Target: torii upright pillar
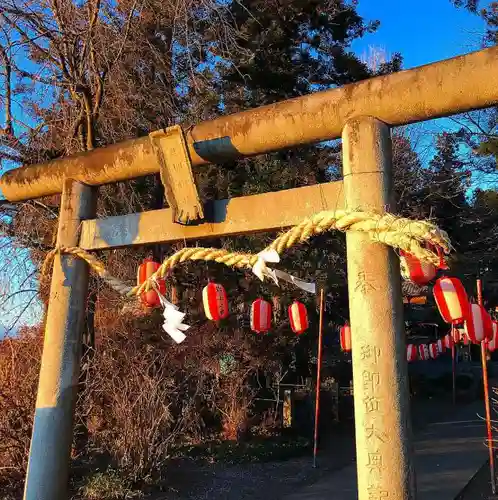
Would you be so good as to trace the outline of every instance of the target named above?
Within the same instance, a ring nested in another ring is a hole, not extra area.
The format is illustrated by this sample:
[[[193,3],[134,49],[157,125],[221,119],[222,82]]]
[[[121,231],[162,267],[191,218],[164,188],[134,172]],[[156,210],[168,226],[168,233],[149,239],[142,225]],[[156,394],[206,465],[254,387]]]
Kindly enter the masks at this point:
[[[381,243],[372,242],[366,233],[348,232],[346,236],[350,321],[351,325],[358,488],[359,500],[413,500],[416,495],[414,471],[411,461],[411,434],[409,410],[407,369],[399,262],[391,248]],[[389,126],[374,118],[362,117],[349,121],[342,130],[345,201],[348,208],[384,212],[392,208],[392,185],[391,142]]]
[[[56,255],[54,262],[46,324],[43,351],[28,467],[23,500],[66,500],[68,496],[68,480],[72,440],[73,418],[80,367],[82,334],[86,305],[89,272],[87,262],[69,255]],[[57,243],[60,247],[78,245],[81,221],[95,216],[95,189],[72,179],[64,180],[60,209]]]

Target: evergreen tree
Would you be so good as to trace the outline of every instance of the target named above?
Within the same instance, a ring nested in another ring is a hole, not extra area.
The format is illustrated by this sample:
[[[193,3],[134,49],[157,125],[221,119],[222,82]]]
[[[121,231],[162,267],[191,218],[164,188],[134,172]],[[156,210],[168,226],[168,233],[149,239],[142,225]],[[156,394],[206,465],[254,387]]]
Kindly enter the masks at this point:
[[[213,112],[233,113],[353,82],[399,69],[402,59],[397,55],[373,71],[350,50],[350,43],[377,28],[378,22],[367,22],[359,16],[354,5],[340,0],[319,1],[299,0],[280,1],[242,0],[230,4],[230,13],[239,29],[235,42],[241,50],[229,57],[219,57],[209,70],[213,87],[219,99]],[[307,146],[227,163],[220,166],[203,167],[197,177],[204,198],[223,198],[292,188],[337,179],[341,172],[339,143],[335,142]],[[259,295],[269,300],[280,296],[280,317],[273,331],[275,335],[271,349],[272,361],[281,356],[282,362],[290,351],[317,350],[308,343],[316,337],[316,315],[315,298],[292,287],[279,288],[269,283],[263,284],[249,273],[241,280],[240,275],[209,267],[212,275],[226,286],[232,301],[245,308],[246,316],[251,302]],[[326,284],[331,307],[328,316],[330,327],[326,329],[326,335],[333,337],[337,335],[334,327],[348,319],[345,253],[345,242],[343,234],[327,234],[313,239],[310,245],[289,250],[283,257],[280,266],[298,277]],[[312,326],[309,335],[298,340],[291,334],[286,317],[286,309],[293,298],[298,298],[308,305]],[[213,242],[217,246],[222,244],[231,248],[256,252],[262,250],[275,235],[266,234]],[[194,281],[203,282],[202,274],[199,270]],[[335,209],[324,200],[324,209]],[[262,340],[257,338],[254,349]]]
[[[231,3],[231,14],[239,30],[236,44],[243,49],[228,60],[221,59],[215,69],[219,76],[214,85],[220,97],[219,106],[224,113],[232,113],[365,79],[373,75],[365,63],[349,50],[350,44],[356,39],[376,29],[378,22],[365,22],[357,12],[355,6],[341,0],[293,0],[282,2],[275,0],[245,0]],[[225,187],[229,196],[295,187],[333,179],[340,170],[337,145],[328,143],[265,155],[261,158],[243,161],[224,166],[226,177],[216,184]],[[379,73],[400,69],[401,58],[397,54],[392,60],[385,63],[378,69]]]
[[[448,133],[444,133],[438,136],[436,145],[437,149],[434,157],[431,161],[427,172],[429,181],[425,205],[429,208],[428,216],[434,219],[437,224],[448,232],[456,249],[460,251],[464,251],[466,239],[460,227],[468,215],[468,204],[466,198],[466,191],[470,186],[468,180],[469,172],[462,170],[464,165],[459,158],[458,147],[458,142],[454,135]]]
[[[452,267],[452,271],[458,274],[466,283],[471,295],[475,295],[475,279],[479,277],[483,280],[486,304],[490,307],[495,307],[498,303],[498,260],[496,251],[498,247],[498,218],[497,214],[498,204],[498,192],[494,189],[477,189],[473,194],[469,203],[469,209],[467,217],[460,221],[460,230],[465,240],[465,244],[457,255],[456,265]]]
[[[393,179],[394,183],[395,207],[396,212],[403,216],[417,218],[421,217],[423,212],[422,202],[421,198],[427,186],[427,176],[424,172],[419,156],[414,149],[408,136],[400,132],[392,134],[393,166]]]
[[[291,0],[284,2],[276,0],[243,0],[231,3],[231,15],[239,29],[235,44],[242,49],[229,59],[219,58],[214,70],[218,76],[213,83],[219,98],[218,108],[224,113],[233,113],[361,80],[373,76],[374,72],[349,49],[352,42],[377,28],[378,22],[367,22],[357,13],[355,5],[341,0]],[[336,141],[301,147],[233,162],[219,167],[208,167],[204,173],[204,196],[230,197],[297,187],[337,179],[340,174],[340,147]],[[343,235],[331,234],[316,238],[307,248],[290,250],[281,264],[299,277],[326,281],[335,304],[333,318],[342,323],[347,317],[346,282]],[[240,248],[250,248],[254,251],[261,250],[273,235],[239,238],[233,244]],[[401,64],[401,57],[397,54],[392,60],[380,65],[375,74],[398,70]],[[252,293],[261,289],[261,283],[253,282]],[[334,209],[324,200],[324,209]],[[302,298],[311,303],[309,296]]]

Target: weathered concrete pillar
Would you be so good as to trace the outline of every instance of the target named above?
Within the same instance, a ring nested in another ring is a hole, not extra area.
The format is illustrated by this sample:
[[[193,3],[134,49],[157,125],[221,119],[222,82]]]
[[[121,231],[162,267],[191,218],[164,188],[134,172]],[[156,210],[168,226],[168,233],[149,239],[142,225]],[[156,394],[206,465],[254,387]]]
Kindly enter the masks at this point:
[[[67,487],[72,438],[73,417],[80,366],[81,348],[81,340],[88,286],[88,265],[81,260],[65,255],[55,257],[47,316],[33,431],[24,496],[24,500],[66,500],[68,496]],[[59,246],[78,246],[80,220],[95,217],[95,198],[93,188],[67,178],[64,183],[60,210],[57,242]]]
[[[350,321],[352,332],[352,347],[358,488],[359,500],[411,500],[415,498],[415,479],[412,464],[411,429],[409,411],[408,386],[399,261],[391,248],[379,243],[372,243],[367,235],[347,232],[347,257]],[[347,208],[380,211],[392,209],[392,188],[391,142],[389,127],[375,118],[361,117],[347,123],[342,132],[345,200]]]

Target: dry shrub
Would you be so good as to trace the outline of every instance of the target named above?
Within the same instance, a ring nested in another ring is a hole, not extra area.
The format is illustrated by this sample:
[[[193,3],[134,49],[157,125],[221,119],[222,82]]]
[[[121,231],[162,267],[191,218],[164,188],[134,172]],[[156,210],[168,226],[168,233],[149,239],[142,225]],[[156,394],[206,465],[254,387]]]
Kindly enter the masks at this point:
[[[80,416],[88,429],[89,447],[111,457],[114,464],[133,481],[142,480],[159,471],[168,458],[171,447],[185,441],[195,441],[200,439],[201,417],[196,404],[197,399],[191,392],[195,385],[195,377],[190,377],[181,369],[181,361],[175,360],[178,350],[161,345],[168,340],[154,334],[161,326],[155,325],[152,317],[149,324],[150,332],[139,331],[130,323],[122,322],[120,332],[100,337],[97,349],[85,365],[84,388],[80,398]]]
[[[249,411],[252,404],[255,393],[254,389],[250,387],[245,377],[240,377],[240,373],[236,372],[218,385],[217,392],[218,406],[222,416],[222,437],[227,440],[237,440],[245,438],[249,432],[251,423],[249,417]]]
[[[178,446],[199,444],[207,440],[221,437],[232,440],[245,436],[250,424],[249,413],[255,392],[249,383],[250,376],[258,370],[265,361],[255,352],[251,337],[236,334],[233,330],[221,329],[211,322],[192,326],[186,341],[176,346],[161,329],[162,317],[159,311],[140,317],[130,315],[110,314],[107,306],[104,310],[97,310],[98,327],[97,348],[83,364],[84,368],[78,413],[88,432],[88,454],[95,450],[110,457],[112,464],[134,482],[159,474],[166,460]],[[221,359],[227,356],[234,360],[227,374],[220,369]]]
[[[42,339],[39,328],[24,329],[14,338],[8,338],[0,340],[0,488],[4,491],[17,491],[21,489],[26,469],[31,435],[33,415],[36,399],[36,392],[42,347]]]
[[[160,476],[166,460],[182,446],[199,444],[220,437],[231,440],[246,438],[251,425],[257,423],[250,415],[255,392],[253,375],[271,365],[268,346],[263,341],[236,329],[218,326],[212,322],[194,322],[185,342],[176,346],[160,327],[163,320],[160,310],[143,316],[122,313],[123,304],[102,290],[97,304],[96,317],[97,336],[95,349],[87,350],[83,360],[76,414],[76,435],[73,457],[83,466],[82,471],[90,472],[84,464],[91,464],[92,472],[96,464],[113,467],[127,485]],[[23,331],[17,338],[0,341],[0,468],[0,472],[16,487],[20,487],[24,476],[31,432],[42,344],[40,329]],[[98,476],[96,482],[106,484],[107,478]]]
[[[86,500],[121,500],[135,498],[140,498],[144,495],[139,491],[131,488],[118,472],[110,469],[105,472],[98,472],[89,476],[86,480],[84,485],[79,488],[79,495]]]
[[[163,359],[153,353],[126,348],[125,343],[117,339],[108,338],[101,342],[100,349],[94,354],[86,381],[84,405],[90,439],[93,445],[112,455],[119,467],[130,472],[134,480],[141,478],[153,470],[160,468],[162,462],[166,457],[171,437],[172,417],[170,411],[171,394],[174,390],[174,383],[166,373]]]

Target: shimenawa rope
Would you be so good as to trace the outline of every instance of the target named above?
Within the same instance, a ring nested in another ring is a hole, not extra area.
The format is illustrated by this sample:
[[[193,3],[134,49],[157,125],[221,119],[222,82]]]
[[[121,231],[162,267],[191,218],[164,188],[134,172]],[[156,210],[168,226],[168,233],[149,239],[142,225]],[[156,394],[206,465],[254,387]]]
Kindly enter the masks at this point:
[[[392,214],[378,214],[373,212],[344,210],[320,212],[306,219],[275,239],[265,250],[274,250],[279,254],[297,244],[304,243],[314,236],[333,229],[366,233],[372,241],[379,242],[411,254],[420,260],[439,266],[441,256],[423,245],[428,243],[448,254],[451,249],[451,244],[447,233],[428,221],[418,221],[396,216]],[[47,255],[41,271],[42,277],[46,275],[57,253],[69,254],[85,260],[94,271],[110,286],[121,294],[129,296],[138,295],[153,288],[157,279],[164,278],[169,271],[178,264],[190,260],[213,261],[230,267],[251,269],[261,257],[257,254],[234,252],[223,249],[196,247],[182,249],[164,260],[156,272],[140,285],[130,287],[109,274],[102,263],[92,254],[78,247],[64,247],[54,249]]]
[[[46,279],[49,270],[53,263],[54,258],[58,253],[63,254],[68,254],[79,258],[87,262],[90,267],[98,274],[100,278],[121,295],[127,295],[132,290],[131,286],[127,285],[118,279],[109,274],[105,268],[104,264],[100,261],[92,254],[78,247],[62,247],[51,250],[47,255],[41,269],[41,280]]]

